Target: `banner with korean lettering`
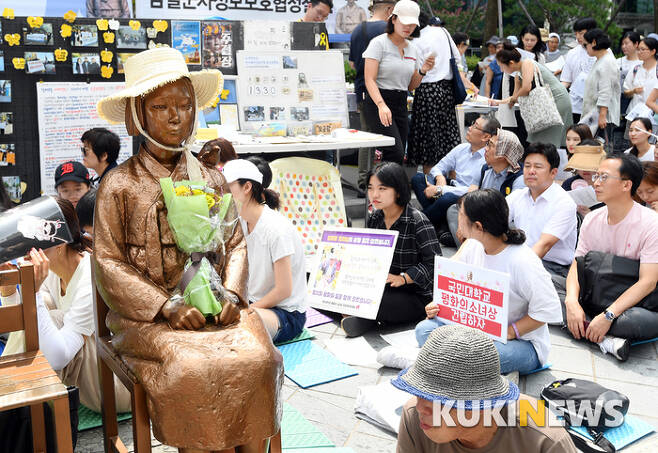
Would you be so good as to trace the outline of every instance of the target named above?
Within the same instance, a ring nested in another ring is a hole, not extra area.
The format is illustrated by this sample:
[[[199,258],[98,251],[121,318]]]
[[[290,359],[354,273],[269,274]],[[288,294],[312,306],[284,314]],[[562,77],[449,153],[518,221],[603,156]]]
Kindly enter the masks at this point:
[[[308,290],[308,302],[312,307],[369,319],[375,319],[379,308],[396,244],[398,232],[385,230],[352,228],[337,228],[324,231],[318,249],[317,260],[311,271],[307,286]]]
[[[509,274],[502,273],[437,256],[435,260],[434,283],[434,301],[439,307],[439,312],[437,316],[448,323],[465,325],[482,331],[490,337],[503,343],[507,343],[509,282]]]
[[[218,17],[229,20],[271,20],[293,22],[304,16],[308,0],[136,0],[136,17],[143,18],[176,19],[191,19],[200,20]]]

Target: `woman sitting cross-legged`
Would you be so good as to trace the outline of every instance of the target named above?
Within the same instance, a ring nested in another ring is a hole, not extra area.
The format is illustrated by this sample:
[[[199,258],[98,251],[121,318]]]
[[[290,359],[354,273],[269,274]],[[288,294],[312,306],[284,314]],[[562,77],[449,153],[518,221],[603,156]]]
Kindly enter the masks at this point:
[[[376,320],[372,320],[351,316],[343,318],[341,325],[348,337],[359,336],[371,329],[379,322],[391,324],[417,322],[425,316],[424,306],[432,299],[433,272],[435,255],[442,255],[433,225],[423,213],[409,205],[411,192],[406,173],[398,163],[384,162],[373,168],[367,177],[367,185],[368,197],[372,202],[376,210],[367,223],[367,228],[399,231],[399,233]]]
[[[248,295],[250,304],[260,316],[267,330],[274,342],[284,342],[292,339],[302,332],[306,319],[306,277],[302,242],[293,225],[275,210],[279,207],[279,198],[277,193],[267,188],[272,181],[272,173],[268,163],[261,158],[253,157],[246,160],[240,159],[230,161],[225,164],[223,172],[233,196],[239,207],[240,220],[247,244],[249,272]]]
[[[498,190],[486,189],[468,193],[460,200],[459,229],[462,236],[469,239],[462,247],[474,248],[467,254],[480,260],[462,260],[496,271],[510,274],[507,343],[494,342],[500,356],[501,373],[506,374],[516,370],[523,374],[545,365],[549,355],[550,339],[547,323],[559,323],[562,318],[560,303],[549,274],[543,267],[541,261],[525,243],[525,235],[521,230],[511,229],[508,223],[508,208],[504,197]],[[437,304],[431,303],[426,306],[427,319],[416,325],[416,335],[419,346],[423,345],[432,331],[444,325],[443,321],[436,317],[439,311]]]

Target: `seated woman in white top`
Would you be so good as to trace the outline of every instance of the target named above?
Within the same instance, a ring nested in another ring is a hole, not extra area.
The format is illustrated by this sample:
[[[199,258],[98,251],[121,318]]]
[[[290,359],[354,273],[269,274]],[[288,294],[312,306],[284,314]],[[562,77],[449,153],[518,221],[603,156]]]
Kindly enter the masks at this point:
[[[254,157],[247,160],[238,159],[227,162],[222,170],[239,210],[240,221],[246,241],[249,266],[248,296],[250,304],[258,312],[267,330],[274,342],[283,342],[294,338],[302,332],[306,319],[306,278],[304,254],[301,240],[292,224],[274,209],[279,207],[279,195],[267,188],[272,180],[271,170],[267,162],[262,159]]]
[[[654,161],[655,145],[650,144],[649,139],[651,137],[652,129],[652,124],[649,118],[637,118],[630,123],[629,132],[629,136],[631,143],[633,146],[625,151],[626,153],[630,153],[636,156],[643,162],[650,162]]]
[[[507,343],[494,342],[500,357],[502,375],[518,370],[522,375],[546,364],[550,348],[550,338],[547,323],[556,323],[562,320],[560,302],[550,276],[535,253],[525,243],[525,235],[523,231],[510,228],[508,222],[508,208],[504,197],[498,190],[486,189],[468,193],[460,199],[459,231],[468,240],[462,246],[481,250],[468,250],[465,255],[482,258],[468,260],[473,264],[510,275],[510,283],[507,336]],[[415,329],[419,346],[423,345],[432,331],[446,324],[437,316],[439,309],[433,301],[426,306],[427,319],[419,323]]]
[[[40,348],[53,369],[57,371],[64,384],[79,386],[81,403],[94,411],[100,412],[101,403],[95,340],[95,328],[93,304],[93,287],[91,279],[90,256],[91,241],[80,233],[79,223],[73,205],[67,200],[56,198],[57,202],[65,218],[73,237],[72,244],[61,244],[45,250],[31,250],[30,259],[34,266],[39,335]],[[19,353],[24,351],[24,332],[12,332],[3,355]],[[117,412],[125,412],[130,410],[130,395],[124,386],[115,384]],[[15,287],[1,287],[2,305],[13,305],[19,303],[20,299]]]

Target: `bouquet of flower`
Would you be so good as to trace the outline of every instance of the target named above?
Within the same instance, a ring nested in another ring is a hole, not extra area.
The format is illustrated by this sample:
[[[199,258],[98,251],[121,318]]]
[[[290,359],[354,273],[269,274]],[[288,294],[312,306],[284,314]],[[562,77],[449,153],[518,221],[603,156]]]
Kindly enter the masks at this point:
[[[178,287],[179,293],[174,296],[184,298],[185,303],[198,309],[205,316],[217,316],[222,310],[221,302],[227,295],[221,283],[221,279],[212,264],[217,260],[216,248],[224,245],[223,241],[225,228],[234,226],[235,221],[227,224],[224,220],[231,201],[231,194],[218,194],[203,181],[187,181],[173,182],[171,178],[161,178],[160,183],[168,213],[167,220],[179,249],[191,255],[184,267],[184,272]]]

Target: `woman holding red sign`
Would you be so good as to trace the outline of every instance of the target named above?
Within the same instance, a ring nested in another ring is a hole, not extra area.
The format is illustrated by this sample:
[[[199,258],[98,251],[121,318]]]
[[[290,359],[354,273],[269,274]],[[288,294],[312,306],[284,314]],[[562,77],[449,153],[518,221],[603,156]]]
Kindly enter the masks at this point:
[[[498,190],[486,189],[467,193],[460,201],[458,236],[465,241],[456,256],[458,260],[510,275],[508,310],[507,343],[494,342],[500,356],[501,373],[505,374],[516,371],[523,375],[546,364],[550,348],[550,338],[547,323],[559,323],[562,319],[560,303],[549,274],[543,267],[541,261],[525,243],[525,235],[523,231],[509,227],[508,219],[509,211],[504,197]],[[415,329],[419,347],[424,344],[431,331],[446,324],[438,315],[440,311],[438,304],[432,302],[426,306],[427,319],[419,323]]]

